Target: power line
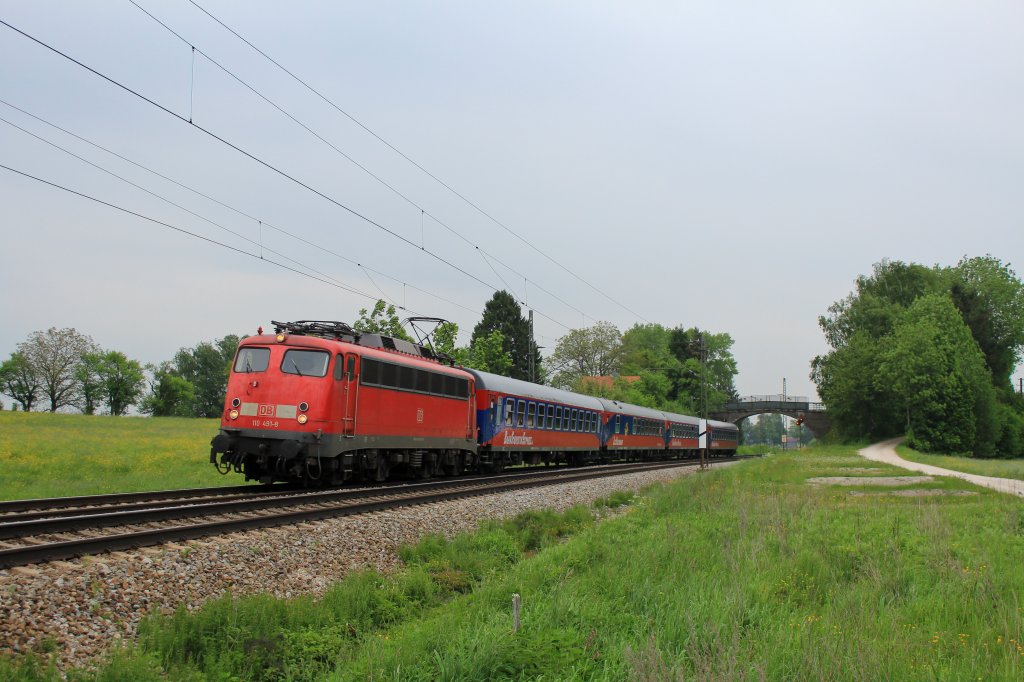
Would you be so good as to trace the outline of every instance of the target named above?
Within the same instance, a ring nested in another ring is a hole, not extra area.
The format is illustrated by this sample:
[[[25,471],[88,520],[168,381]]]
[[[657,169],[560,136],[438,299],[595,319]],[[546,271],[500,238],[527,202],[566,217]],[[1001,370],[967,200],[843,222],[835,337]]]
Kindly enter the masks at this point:
[[[530,281],[524,274],[519,272],[493,254],[489,253],[411,198],[334,144],[211,56],[150,12],[133,0],[129,0],[130,3],[190,48],[192,55],[199,54],[219,69],[311,135],[410,205],[420,211],[421,217],[426,216],[470,246],[498,264],[525,280]],[[572,310],[586,317],[586,313],[537,283],[533,282],[536,287]],[[488,265],[506,286],[510,294],[514,292],[488,261]],[[527,305],[525,301],[519,301],[522,305]],[[191,115],[188,121],[192,122]]]
[[[135,161],[110,149],[92,141],[0,98],[1,103],[33,119],[134,166],[229,210],[258,224],[262,227],[266,227],[334,257],[403,285],[473,314],[477,312],[468,307],[425,289],[420,288],[401,279],[363,264],[325,247],[249,214],[240,209]],[[94,166],[92,163],[51,142],[37,137],[43,141]],[[241,238],[252,243],[248,238],[235,234]],[[19,128],[28,134],[35,135]],[[203,216],[197,216],[204,220]]]
[[[376,297],[338,282],[329,280],[269,259],[264,258],[237,247],[205,236],[131,210],[59,184],[0,163],[0,168],[89,200],[108,207],[181,233],[245,256],[271,264],[291,272],[308,278],[376,301]]]
[[[365,131],[489,220],[500,227],[552,263],[621,308],[645,322],[650,323],[646,318],[616,300],[559,262],[527,240],[414,160],[346,111],[294,73],[285,67],[193,0],[189,2],[225,29],[287,74],[319,98]]]
[[[200,131],[272,171],[317,195],[371,225],[376,227],[418,250],[423,252],[494,291],[499,291],[496,287],[431,251],[423,248],[401,235],[322,192],[207,129],[186,119],[182,116],[114,79],[90,67],[46,43],[0,19],[0,23],[21,35],[127,92],[157,108],[176,119]],[[535,309],[538,315],[568,330],[568,326],[540,311]]]

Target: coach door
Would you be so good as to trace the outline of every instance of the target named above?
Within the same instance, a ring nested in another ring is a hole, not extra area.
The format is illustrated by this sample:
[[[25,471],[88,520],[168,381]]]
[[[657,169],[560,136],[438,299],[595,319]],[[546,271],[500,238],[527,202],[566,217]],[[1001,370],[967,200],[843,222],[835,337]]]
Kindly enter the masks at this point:
[[[357,379],[358,369],[358,356],[354,354],[346,354],[337,356],[336,373],[341,367],[341,376],[337,377],[342,384],[341,398],[342,434],[348,436],[355,436],[358,401],[358,383]]]

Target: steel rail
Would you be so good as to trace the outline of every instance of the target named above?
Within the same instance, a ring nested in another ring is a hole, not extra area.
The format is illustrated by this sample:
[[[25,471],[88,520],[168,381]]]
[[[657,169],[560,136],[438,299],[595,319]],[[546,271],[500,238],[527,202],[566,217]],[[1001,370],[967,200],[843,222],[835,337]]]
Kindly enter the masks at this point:
[[[647,470],[698,466],[699,462],[691,460],[675,460],[627,468],[622,466],[601,470],[573,470],[554,473],[550,476],[504,481],[485,480],[476,485],[465,486],[466,481],[453,482],[461,487],[451,490],[417,490],[406,494],[390,495],[378,489],[373,492],[376,498],[347,504],[279,512],[269,514],[117,534],[0,549],[0,568],[5,568],[113,551],[247,530],[293,524],[335,517],[361,514],[389,509],[492,494],[530,488],[626,474]],[[307,507],[313,503],[302,502],[290,505]],[[719,461],[736,461],[731,458]]]
[[[568,475],[581,470],[564,468],[508,474],[500,476],[452,478],[435,481],[372,487],[320,490],[281,491],[278,496],[258,495],[249,496],[224,496],[233,499],[212,499],[208,502],[168,505],[158,502],[154,502],[111,509],[86,509],[72,508],[60,514],[36,512],[4,518],[0,517],[0,540],[171,520],[312,504],[324,504],[413,491],[440,490],[474,484],[478,482],[494,483],[539,477]],[[652,463],[638,463],[629,466],[612,465],[598,469],[629,473],[658,467]]]
[[[411,486],[440,485],[456,480],[475,480],[485,475],[489,480],[505,480],[517,476],[546,475],[555,471],[571,469],[564,466],[551,467],[538,465],[508,470],[503,475],[472,474],[426,482],[414,480],[399,480],[388,483],[373,482],[336,488],[303,488],[287,484],[271,486],[253,485],[128,493],[73,497],[49,498],[0,502],[0,539],[4,538],[4,525],[42,519],[52,519],[75,516],[133,511],[162,507],[174,502],[181,502],[183,507],[212,502],[290,496],[299,497],[325,492],[333,494],[354,493],[364,490],[385,490],[391,488],[407,488]],[[607,464],[600,467],[621,467],[623,464]]]
[[[51,510],[74,507],[97,506],[146,501],[151,500],[184,499],[222,494],[236,494],[240,493],[257,494],[264,490],[268,494],[274,494],[289,489],[295,489],[288,485],[266,486],[250,485],[140,492],[104,494],[84,496],[28,499],[0,501],[0,515],[31,510]]]

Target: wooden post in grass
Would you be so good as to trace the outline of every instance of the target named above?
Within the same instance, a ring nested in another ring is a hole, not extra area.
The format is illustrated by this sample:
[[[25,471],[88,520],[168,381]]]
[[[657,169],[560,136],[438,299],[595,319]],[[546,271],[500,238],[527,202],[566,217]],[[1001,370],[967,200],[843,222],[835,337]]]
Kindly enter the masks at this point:
[[[512,596],[513,631],[517,633],[521,626],[520,618],[521,598],[519,594],[515,593]]]

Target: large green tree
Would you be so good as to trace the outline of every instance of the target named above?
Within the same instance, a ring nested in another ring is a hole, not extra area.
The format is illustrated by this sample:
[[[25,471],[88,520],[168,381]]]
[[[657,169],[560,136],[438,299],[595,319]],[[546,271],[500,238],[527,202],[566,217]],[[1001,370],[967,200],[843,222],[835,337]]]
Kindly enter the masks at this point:
[[[397,313],[395,306],[387,304],[385,300],[379,298],[371,311],[365,308],[359,310],[359,317],[352,326],[356,329],[365,332],[380,334],[413,342],[412,338],[403,327]]]
[[[503,350],[509,354],[512,360],[508,375],[521,380],[543,382],[544,375],[541,356],[536,344],[532,339],[529,322],[523,315],[521,307],[514,297],[506,291],[498,291],[486,302],[481,321],[474,328],[471,340],[471,346],[483,337],[489,337],[494,330],[502,334]],[[533,375],[531,378],[531,353],[533,357]]]
[[[993,453],[997,431],[995,423],[995,395],[981,351],[949,297],[938,293],[919,297],[901,316],[882,351],[876,378],[883,392],[891,394],[893,402],[905,417],[905,428],[911,445],[923,450],[989,456]]]
[[[193,388],[192,415],[198,417],[217,417],[223,412],[228,375],[240,338],[235,335],[228,335],[220,339],[210,342],[203,342],[192,348],[184,348],[178,351],[173,361],[176,374],[191,384]]]
[[[622,334],[612,323],[600,322],[590,327],[572,330],[559,339],[551,356],[545,360],[547,370],[550,376],[551,385],[565,389],[572,389],[583,377],[617,375],[621,369],[622,347]]]
[[[141,395],[145,386],[145,377],[142,366],[138,361],[130,359],[123,353],[118,351],[108,351],[101,356],[101,363],[99,367],[101,394],[112,416],[121,416],[136,402]]]
[[[963,259],[954,267],[926,267],[918,264],[886,261],[876,264],[871,274],[857,278],[854,292],[831,306],[819,322],[832,351],[813,360],[811,375],[829,411],[834,430],[844,437],[877,438],[907,432],[918,446],[933,451],[967,452],[979,456],[1023,456],[1021,441],[1022,407],[1010,392],[1010,374],[1024,347],[1024,286],[1009,266],[990,256]]]
[[[1004,391],[1013,391],[1010,382],[1011,374],[1020,359],[1024,343],[1024,285],[1011,268],[992,256],[963,259],[949,271],[951,297],[984,355],[995,386]]]
[[[79,384],[79,400],[78,405],[84,414],[93,415],[101,405],[103,400],[103,382],[101,374],[103,367],[103,354],[99,352],[91,352],[83,355],[75,371],[75,377]]]
[[[146,367],[151,376],[149,383],[149,391],[143,400],[140,408],[142,412],[156,416],[172,416],[181,417],[192,416],[195,397],[195,387],[189,381],[178,375],[173,363],[166,361],[158,365],[151,364]]]
[[[82,358],[85,354],[99,351],[99,347],[87,336],[72,328],[59,329],[54,326],[45,331],[37,331],[31,334],[27,340],[18,345],[18,351],[31,366],[40,380],[42,395],[49,400],[49,410],[54,413],[59,409],[76,405],[79,399],[80,385],[75,375],[76,370]]]
[[[17,352],[11,354],[9,359],[0,364],[0,392],[10,396],[21,405],[23,411],[31,411],[42,391],[42,381],[33,367],[23,353]]]
[[[481,371],[508,376],[512,364],[512,357],[504,348],[504,338],[500,331],[494,330],[490,334],[475,338],[468,347],[460,347],[456,346],[459,329],[458,324],[451,322],[444,322],[434,331],[432,341],[435,352],[443,353],[453,358],[458,364]]]

